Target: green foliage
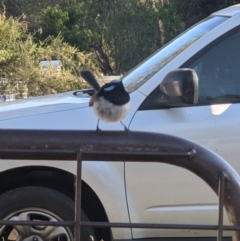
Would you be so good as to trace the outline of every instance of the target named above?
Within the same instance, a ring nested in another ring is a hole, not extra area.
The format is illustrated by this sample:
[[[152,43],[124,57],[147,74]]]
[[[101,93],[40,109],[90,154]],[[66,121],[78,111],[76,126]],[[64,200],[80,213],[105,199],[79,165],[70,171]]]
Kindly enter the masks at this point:
[[[55,37],[49,37],[43,41],[35,42],[34,35],[27,32],[27,24],[11,17],[7,19],[4,14],[0,14],[0,76],[1,77],[0,94],[16,93],[19,97],[23,97],[23,95],[32,96],[56,93],[81,88],[85,86],[85,82],[82,82],[78,76],[79,69],[92,69],[94,72],[98,70],[93,58],[93,54],[86,54],[79,52],[77,48],[71,46],[62,40],[64,39],[59,35]],[[41,68],[40,61],[45,60],[51,61],[55,59],[60,60],[62,64],[62,69],[58,72],[50,67],[45,71]]]
[[[179,15],[184,22],[185,24],[186,29],[204,18],[208,16],[212,13],[219,10],[235,4],[240,3],[240,0],[217,0],[219,1],[213,0],[199,0],[189,1],[175,0],[171,0],[175,2],[174,3],[177,9]]]
[[[184,25],[180,17],[176,12],[176,7],[174,3],[174,1],[169,1],[163,4],[156,4],[159,22],[159,27],[161,31],[162,35],[161,41],[163,45],[164,44],[165,44],[171,40],[179,34],[184,30]]]
[[[43,15],[41,23],[44,30],[44,31],[48,31],[48,35],[50,35],[57,36],[66,23],[69,19],[68,12],[67,12],[55,7],[51,8],[52,7],[47,7],[45,14]]]
[[[43,33],[34,36],[43,41],[50,36],[56,37],[60,34],[69,45],[74,46],[80,50],[91,55],[99,65],[103,74],[123,74],[177,35],[185,28],[186,28],[217,10],[240,2],[240,0],[196,0],[192,1],[172,0],[70,0],[3,0],[10,15],[17,16],[24,14],[24,18],[29,24],[31,30],[41,28]],[[14,53],[9,50],[7,52],[3,49],[1,54],[2,58],[14,58]]]
[[[94,52],[102,68],[103,72],[121,74],[132,68],[141,61],[159,48],[167,41],[176,36],[182,29],[182,25],[180,20],[176,15],[173,4],[165,4],[163,5],[156,3],[152,0],[123,0],[119,1],[105,0],[78,0],[72,5],[67,0],[62,0],[59,4],[59,8],[53,7],[49,7],[43,16],[40,23],[43,30],[42,37],[52,35],[56,36],[60,31],[66,41],[72,45],[78,47],[81,51]]]
[[[44,13],[45,9],[49,6],[53,7],[58,5],[59,0],[40,0],[42,1],[36,0],[3,0],[1,1],[5,6],[7,10],[6,15],[8,17],[12,16],[17,18],[21,17],[26,21],[29,23],[29,29],[31,30],[39,28],[39,21],[42,16]]]
[[[103,36],[105,47],[108,51],[108,55],[112,60],[114,68],[117,73],[122,73],[127,71],[132,68],[162,45],[160,45],[160,36],[161,34],[158,27],[158,22],[156,10],[151,0],[143,2],[134,0],[123,0],[117,2],[112,6],[108,7],[112,9],[108,13],[104,13],[102,17],[107,16],[103,25]]]
[[[42,29],[42,33],[41,38],[45,38],[49,36],[57,36],[61,32],[65,39],[70,45],[78,47],[82,51],[86,51],[91,52],[90,43],[96,41],[99,37],[95,30],[92,26],[87,26],[92,20],[92,16],[91,16],[83,3],[76,3],[72,5],[67,1],[60,1],[61,7],[48,7],[45,12],[41,19],[40,24]]]
[[[149,0],[99,0],[53,0],[49,1],[45,0],[40,1],[36,0],[5,0],[10,12],[16,16],[20,14],[24,13],[27,21],[29,21],[31,29],[41,27],[42,33],[35,36],[42,41],[50,36],[57,37],[60,33],[66,42],[82,51],[95,54],[95,58],[102,70],[103,74],[121,74],[132,68],[137,64],[159,48],[178,33],[182,29],[182,25],[177,14],[171,0],[164,4],[160,4],[161,1]]]

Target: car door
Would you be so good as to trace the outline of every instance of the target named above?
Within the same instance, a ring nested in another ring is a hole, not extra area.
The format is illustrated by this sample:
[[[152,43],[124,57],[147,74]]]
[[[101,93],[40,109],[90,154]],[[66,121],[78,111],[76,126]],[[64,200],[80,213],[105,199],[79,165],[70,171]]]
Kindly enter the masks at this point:
[[[231,164],[239,174],[240,172],[239,152],[240,140],[240,29],[236,28],[225,36],[223,38],[219,43],[215,45],[190,64],[187,66],[195,69],[200,77],[201,80],[204,80],[204,83],[200,81],[200,90],[204,92],[205,100],[201,100],[211,104],[212,111],[215,113],[216,121],[216,152]]]
[[[210,103],[212,110],[215,114],[216,118],[216,152],[225,159],[240,173],[240,164],[238,160],[239,155],[240,133],[240,56],[240,29],[237,28],[232,31],[223,37],[223,39],[209,50],[205,52],[193,62],[188,65],[188,67],[193,68],[197,71],[198,75],[202,81],[200,81],[200,91],[204,92],[202,102]]]
[[[127,197],[131,222],[171,223],[176,223],[187,224],[194,223],[197,219],[199,224],[216,224],[217,220],[217,199],[215,195],[205,183],[193,174],[184,169],[166,164],[154,163],[128,163],[125,163],[125,172]],[[200,106],[196,107],[181,107],[168,109],[148,110],[142,110],[137,112],[131,124],[130,129],[163,133],[184,137],[198,142],[209,147],[214,151],[216,147],[215,142],[215,117],[211,110],[210,106]],[[178,236],[190,237],[202,235],[200,231],[168,230],[157,230],[151,229],[147,230],[139,229],[132,229],[133,238],[158,237],[180,237]],[[209,231],[208,236],[213,235]]]
[[[192,68],[197,72],[199,79],[199,100],[196,106],[177,107],[168,109],[154,108],[154,104],[151,105],[151,99],[154,100],[154,95],[161,94],[159,88],[152,92],[139,109],[134,117],[130,126],[130,130],[138,130],[165,133],[179,136],[193,140],[207,147],[221,155],[231,164],[240,171],[240,164],[237,163],[237,156],[240,154],[237,147],[240,140],[240,113],[239,108],[240,96],[240,67],[233,67],[239,65],[239,47],[240,43],[239,30],[235,29],[209,45],[188,61],[182,67],[187,67]],[[217,224],[217,197],[203,181],[191,173],[183,169],[165,164],[151,163],[125,163],[126,179],[126,187],[129,210],[131,222],[150,222],[192,224]],[[203,232],[195,230],[191,231],[187,230],[148,230],[132,229],[133,238],[156,237],[185,237],[208,236],[216,235],[216,232]],[[227,224],[227,218],[225,214],[225,221]]]

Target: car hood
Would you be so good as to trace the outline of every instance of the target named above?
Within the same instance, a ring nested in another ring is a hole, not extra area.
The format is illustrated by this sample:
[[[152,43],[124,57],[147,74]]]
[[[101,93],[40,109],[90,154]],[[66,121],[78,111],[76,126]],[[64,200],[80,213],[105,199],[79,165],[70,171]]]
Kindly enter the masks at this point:
[[[17,118],[27,116],[53,112],[57,112],[72,109],[77,109],[87,107],[89,102],[89,95],[81,93],[75,96],[73,91],[69,92],[58,94],[44,96],[25,99],[11,101],[5,102],[0,103],[0,121],[3,120]]]

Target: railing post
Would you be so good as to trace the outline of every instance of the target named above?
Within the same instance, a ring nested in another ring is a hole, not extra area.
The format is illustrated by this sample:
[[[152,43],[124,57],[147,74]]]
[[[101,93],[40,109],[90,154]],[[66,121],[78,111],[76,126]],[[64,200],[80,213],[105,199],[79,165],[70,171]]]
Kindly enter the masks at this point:
[[[74,236],[74,241],[80,241],[81,231],[80,222],[81,224],[81,183],[82,165],[82,154],[80,149],[77,153],[77,169],[75,183],[75,217]]]
[[[218,207],[219,212],[218,215],[218,226],[217,241],[222,241],[223,231],[223,220],[224,206],[223,208],[224,200],[224,194],[225,182],[227,177],[227,173],[223,172],[222,172],[219,174],[218,187],[219,204]]]

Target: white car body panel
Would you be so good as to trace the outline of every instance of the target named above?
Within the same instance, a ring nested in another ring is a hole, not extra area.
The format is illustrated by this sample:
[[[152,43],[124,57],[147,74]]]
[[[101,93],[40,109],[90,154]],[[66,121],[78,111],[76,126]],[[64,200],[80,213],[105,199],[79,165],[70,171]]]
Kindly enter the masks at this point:
[[[143,163],[120,163],[104,162],[83,162],[83,179],[94,191],[101,200],[110,222],[145,222],[213,224],[217,223],[217,197],[204,182],[194,175],[186,170],[165,164]],[[137,90],[130,94],[131,104],[129,113],[123,122],[131,131],[143,131],[165,133],[181,136],[197,142],[220,154],[224,158],[240,173],[240,166],[237,162],[239,153],[237,152],[240,140],[240,110],[240,104],[229,104],[201,106],[155,110],[138,111],[139,106],[152,91],[157,87],[168,72],[179,67],[204,47],[226,32],[240,24],[240,4],[229,9],[223,10],[212,15],[233,16],[208,33],[177,56],[152,77]],[[89,97],[84,96],[75,97],[70,93],[4,103],[0,105],[0,129],[80,130],[96,130],[97,119],[92,110],[88,105]],[[153,230],[127,229],[112,229],[114,239],[124,239],[154,237],[194,237],[215,235],[215,232]],[[1,161],[0,172],[21,166],[46,166],[58,168],[76,174],[76,165],[75,161],[68,162],[44,161],[11,161]],[[99,126],[103,131],[124,129],[121,123],[107,124],[100,121]],[[228,222],[225,214],[225,224]]]
[[[182,224],[193,223],[197,216],[198,224],[217,224],[217,197],[213,192],[205,183],[188,171],[175,167],[164,164],[151,164],[135,163],[126,163],[126,183],[131,222],[149,222],[178,223]],[[156,110],[138,111],[132,121],[129,129],[137,131],[139,130],[171,134],[187,138],[205,146],[216,152],[225,159],[240,173],[240,166],[237,159],[240,131],[238,123],[240,122],[239,113],[240,104],[231,105],[229,104],[218,105],[190,107]],[[158,86],[161,79],[170,71],[178,68],[192,56],[215,39],[231,29],[239,25],[240,15],[238,14],[211,31],[184,51],[170,62],[149,81],[140,88],[141,92],[148,96],[152,91],[154,86]],[[213,236],[216,232],[207,231],[203,232],[196,230],[189,231],[179,230],[155,230],[151,229],[147,230],[133,229],[133,238],[160,237],[178,237],[184,234],[184,237],[205,236]],[[226,214],[224,223],[229,224]],[[228,138],[232,140],[235,135],[234,143],[228,141]],[[150,214],[148,210],[154,207]],[[226,109],[233,109],[231,112]],[[181,197],[180,193],[184,193]]]
[[[188,171],[183,169],[165,164],[153,163],[126,163],[126,180],[127,194],[129,202],[130,217],[132,222],[153,222],[186,224],[193,223],[197,219],[199,224],[217,224],[217,204],[218,200],[215,194],[205,183],[196,176]],[[210,148],[216,151],[216,118],[209,106],[200,106],[198,107],[176,108],[161,110],[141,111],[137,112],[130,126],[130,130],[139,130],[171,134],[184,137],[193,140]],[[195,230],[188,231],[178,230],[155,230],[151,229],[147,230],[133,229],[133,238],[148,237],[156,237],[160,236],[167,237],[177,237],[181,234],[187,237],[202,236],[201,231]],[[203,235],[212,236],[216,232],[205,231]],[[154,209],[150,213],[149,210],[153,207],[159,207]],[[192,207],[188,209],[182,207]],[[166,210],[167,207],[171,207]]]
[[[221,106],[224,111],[220,114],[216,116],[216,144],[217,146],[216,153],[223,157],[223,158],[229,162],[238,173],[240,173],[239,157],[240,135],[240,114],[239,110],[240,108],[240,104],[223,104],[218,106],[219,109]]]
[[[34,108],[30,110],[35,110],[35,108],[46,107],[50,109],[50,108],[54,106],[54,111],[68,109],[70,108],[69,104],[79,104],[82,103],[83,108],[84,107],[88,106],[89,96],[87,95],[82,95],[81,98],[77,98],[73,96],[73,92],[68,92],[60,94],[43,96],[32,98],[17,100],[13,101],[3,102],[1,105],[0,114],[1,112],[10,111],[15,111],[11,113],[17,114],[15,113],[19,110],[22,113],[26,108],[27,112],[30,116],[29,108]],[[2,120],[4,116],[2,114],[0,120]],[[64,108],[58,108],[62,106],[62,105],[66,107]],[[71,105],[71,109],[73,106]]]
[[[85,130],[96,130],[97,121],[91,109],[87,107],[85,108],[75,108],[74,109],[45,113],[41,114],[37,114],[15,118],[8,119],[4,121],[0,121],[0,128],[11,129],[37,129],[56,130],[60,130],[62,127],[66,130],[77,130],[81,127],[85,128]],[[86,116],[90,116],[89,121],[85,121]]]

